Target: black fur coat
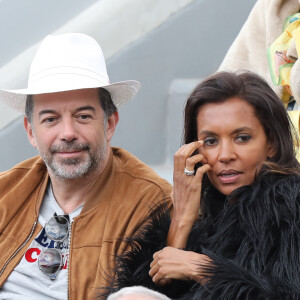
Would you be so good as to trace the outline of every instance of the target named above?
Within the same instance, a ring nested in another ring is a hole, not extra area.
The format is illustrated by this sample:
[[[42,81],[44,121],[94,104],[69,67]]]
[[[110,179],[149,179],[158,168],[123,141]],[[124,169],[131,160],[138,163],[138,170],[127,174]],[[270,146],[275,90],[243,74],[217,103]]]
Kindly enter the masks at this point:
[[[148,274],[151,261],[154,253],[166,246],[166,239],[168,232],[170,220],[167,210],[160,208],[153,212],[150,222],[138,235],[129,240],[130,250],[120,257],[115,279],[110,288],[110,293],[126,286],[141,285],[165,294],[173,299],[300,299],[300,177],[295,175],[286,176],[269,174],[262,176],[250,186],[245,186],[236,190],[227,200],[218,195],[214,195],[205,205],[207,213],[195,224],[189,237],[187,246],[185,250],[206,254],[214,261],[213,266],[209,270],[211,278],[207,284],[203,286],[193,281],[183,281],[173,280],[172,284],[162,287],[156,286]],[[215,215],[209,211],[218,211]]]

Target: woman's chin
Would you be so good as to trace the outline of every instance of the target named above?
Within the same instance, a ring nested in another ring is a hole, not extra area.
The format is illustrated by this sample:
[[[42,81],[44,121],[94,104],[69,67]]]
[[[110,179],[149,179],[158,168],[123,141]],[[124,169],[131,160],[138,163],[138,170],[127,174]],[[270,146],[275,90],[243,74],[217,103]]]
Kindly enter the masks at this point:
[[[235,190],[243,185],[230,184],[226,184],[228,185],[216,186],[215,187],[218,191],[224,195],[228,196],[229,195]]]

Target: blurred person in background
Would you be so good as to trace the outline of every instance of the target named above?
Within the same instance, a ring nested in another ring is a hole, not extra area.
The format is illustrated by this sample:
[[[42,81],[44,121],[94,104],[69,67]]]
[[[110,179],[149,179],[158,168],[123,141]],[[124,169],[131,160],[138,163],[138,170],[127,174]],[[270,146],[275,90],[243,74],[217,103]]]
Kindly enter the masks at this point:
[[[300,54],[300,0],[257,0],[249,16],[235,40],[229,49],[218,71],[251,71],[257,73],[265,79],[273,89],[284,104],[299,135],[300,107],[300,62],[298,58]],[[300,160],[300,151],[297,156]]]
[[[108,300],[137,300],[141,299],[148,300],[170,300],[170,298],[169,298],[164,295],[154,291],[141,286],[136,286],[134,287],[126,287],[117,292],[110,295],[107,299]]]

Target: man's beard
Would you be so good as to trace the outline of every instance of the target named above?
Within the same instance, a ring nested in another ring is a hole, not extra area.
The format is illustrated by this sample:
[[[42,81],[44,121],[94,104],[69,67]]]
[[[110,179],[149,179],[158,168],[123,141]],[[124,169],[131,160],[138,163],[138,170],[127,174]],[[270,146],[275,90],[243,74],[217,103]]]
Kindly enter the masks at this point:
[[[89,175],[94,171],[101,167],[104,162],[106,153],[106,140],[104,139],[102,144],[98,146],[94,152],[91,149],[90,145],[86,143],[79,144],[74,141],[68,142],[63,142],[59,145],[50,147],[52,148],[46,153],[39,151],[41,156],[43,160],[47,166],[49,171],[53,173],[56,176],[62,179],[73,179],[78,178]],[[58,158],[56,154],[58,152],[72,152],[74,151],[83,151],[88,155],[83,158],[82,157],[68,158]]]

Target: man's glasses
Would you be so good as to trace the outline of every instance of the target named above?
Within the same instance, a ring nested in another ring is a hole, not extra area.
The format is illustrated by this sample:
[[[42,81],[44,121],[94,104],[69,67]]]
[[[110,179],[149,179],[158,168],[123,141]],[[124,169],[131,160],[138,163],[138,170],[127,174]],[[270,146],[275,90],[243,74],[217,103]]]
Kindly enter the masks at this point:
[[[45,232],[48,238],[57,243],[57,248],[47,248],[39,255],[38,262],[39,269],[45,274],[47,275],[53,280],[56,278],[58,273],[61,269],[63,265],[63,258],[61,252],[60,247],[64,241],[68,237],[70,222],[69,224],[68,216],[61,216],[63,215],[58,216],[55,214],[45,225]]]

